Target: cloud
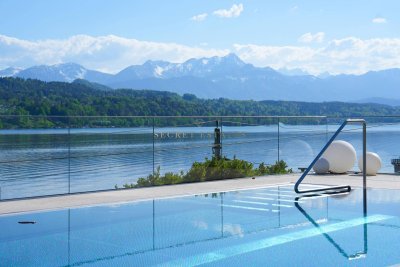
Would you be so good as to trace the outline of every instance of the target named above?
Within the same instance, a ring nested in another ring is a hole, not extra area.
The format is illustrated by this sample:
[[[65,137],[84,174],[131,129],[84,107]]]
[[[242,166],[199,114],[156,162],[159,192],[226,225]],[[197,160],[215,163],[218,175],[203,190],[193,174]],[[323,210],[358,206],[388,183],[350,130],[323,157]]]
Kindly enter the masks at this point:
[[[381,17],[377,17],[373,19],[372,18],[372,23],[378,24],[382,24],[387,23],[387,20],[385,18]]]
[[[316,48],[305,46],[275,46],[247,44],[235,44],[233,49],[243,61],[259,66],[268,66],[277,69],[286,67],[290,69],[299,68],[313,74],[319,74],[325,72],[329,72],[333,74],[347,73],[348,74],[360,74],[369,71],[400,67],[400,38],[378,38],[365,40],[354,37],[348,37],[346,38],[333,40],[328,42],[325,46]]]
[[[244,4],[233,4],[233,5],[229,10],[225,9],[220,9],[213,12],[213,14],[219,17],[227,18],[238,17],[239,17],[243,10],[244,10],[243,5]]]
[[[201,13],[203,14],[196,15],[191,18],[191,20],[200,22],[201,21],[205,20],[208,15],[207,13]]]
[[[345,73],[360,74],[368,71],[392,68],[400,68],[400,38],[386,38],[364,39],[350,37],[326,41],[317,47],[306,44],[279,46],[248,44],[235,44],[231,47],[224,49],[216,49],[209,46],[190,46],[174,43],[152,42],[120,37],[113,35],[102,36],[76,35],[66,39],[52,39],[31,41],[0,35],[0,70],[10,66],[23,68],[42,64],[49,65],[70,62],[74,62],[91,69],[114,73],[130,65],[141,64],[148,60],[164,60],[177,63],[183,62],[191,58],[196,58],[218,56],[224,56],[231,52],[236,53],[242,60],[260,67],[268,66],[277,69],[283,68],[294,69],[298,68],[313,74],[319,74],[325,72],[329,72],[333,74]]]
[[[323,42],[325,35],[325,33],[324,32],[320,32],[313,34],[309,32],[308,32],[299,37],[298,41],[304,43],[310,43],[314,42],[319,43]]]
[[[74,62],[82,65],[88,68],[113,73],[133,64],[141,64],[148,60],[158,60],[162,59],[172,62],[182,62],[191,58],[218,56],[224,56],[231,51],[227,49],[214,49],[206,47],[195,47],[172,43],[166,43],[143,41],[125,38],[112,35],[95,37],[87,35],[76,35],[66,39],[54,39],[30,41],[2,35],[0,35],[0,69],[10,66],[21,67],[25,68],[30,66],[44,64],[48,65],[69,62]]]

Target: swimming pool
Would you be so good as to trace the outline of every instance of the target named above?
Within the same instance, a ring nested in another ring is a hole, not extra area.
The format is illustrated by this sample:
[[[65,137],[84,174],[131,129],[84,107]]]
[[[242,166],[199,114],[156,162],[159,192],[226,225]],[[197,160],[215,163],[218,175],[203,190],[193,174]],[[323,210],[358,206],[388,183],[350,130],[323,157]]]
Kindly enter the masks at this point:
[[[369,189],[366,215],[363,210],[363,190],[355,189],[349,193],[332,196],[322,195],[297,200],[292,185],[254,189],[166,199],[33,213],[0,216],[0,266],[190,266],[194,265],[215,266],[328,266],[386,266],[400,263],[400,208],[400,192],[395,190]]]

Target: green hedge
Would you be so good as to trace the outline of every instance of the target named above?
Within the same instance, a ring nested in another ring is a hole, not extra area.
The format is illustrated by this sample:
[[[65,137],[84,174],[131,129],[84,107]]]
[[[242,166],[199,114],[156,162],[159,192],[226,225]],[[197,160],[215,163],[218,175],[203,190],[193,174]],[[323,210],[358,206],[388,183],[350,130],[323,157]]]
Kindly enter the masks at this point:
[[[231,160],[225,157],[218,159],[214,157],[211,159],[206,158],[204,162],[194,162],[191,167],[186,173],[182,171],[179,173],[168,172],[163,175],[160,174],[160,167],[158,167],[154,174],[151,174],[144,178],[143,177],[138,179],[136,184],[124,184],[122,188],[134,188],[154,186],[175,184],[207,181],[238,178],[258,176],[274,174],[283,174],[290,173],[293,171],[287,168],[287,164],[281,160],[272,165],[266,165],[265,163],[261,163],[258,167],[254,167],[253,163],[235,158]],[[117,184],[114,188],[118,189]]]

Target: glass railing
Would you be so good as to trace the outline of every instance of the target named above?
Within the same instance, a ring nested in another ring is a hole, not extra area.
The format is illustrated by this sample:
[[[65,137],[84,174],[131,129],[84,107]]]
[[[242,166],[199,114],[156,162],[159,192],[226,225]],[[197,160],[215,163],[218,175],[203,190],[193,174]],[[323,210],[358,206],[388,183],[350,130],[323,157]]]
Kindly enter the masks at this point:
[[[391,159],[399,158],[400,154],[400,150],[397,145],[400,135],[400,116],[372,116],[368,117],[363,117],[367,123],[367,151],[377,153],[381,159],[382,163],[382,168],[378,171],[381,173],[394,173],[394,167],[391,163]],[[353,170],[357,172],[359,171],[358,164],[358,159],[362,154],[362,126],[358,125],[348,125],[339,135],[336,139],[344,140],[352,144],[357,152],[357,160]],[[338,125],[346,118],[328,118],[328,129],[329,135],[333,134]]]
[[[0,116],[0,199],[9,199],[135,187],[139,184],[146,186],[232,178],[267,174],[261,171],[282,159],[295,173],[307,167],[339,125],[345,118],[330,118],[323,116],[292,117],[260,116],[211,116],[133,117],[88,117]],[[390,161],[400,155],[396,147],[400,129],[400,117],[367,117],[367,149],[380,155],[383,165],[380,172],[394,173]],[[361,128],[357,126],[348,126],[337,138],[351,142],[360,156],[362,148]],[[220,147],[215,145],[215,130],[217,123],[220,134]],[[212,161],[216,155],[225,160],[221,163]],[[352,170],[358,171],[357,162]]]

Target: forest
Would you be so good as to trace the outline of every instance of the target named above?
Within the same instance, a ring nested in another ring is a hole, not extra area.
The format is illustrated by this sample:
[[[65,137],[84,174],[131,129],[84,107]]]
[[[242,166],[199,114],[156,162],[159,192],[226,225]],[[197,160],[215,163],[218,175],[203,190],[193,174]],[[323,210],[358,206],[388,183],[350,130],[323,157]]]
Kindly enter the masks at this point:
[[[284,101],[275,101],[231,100],[223,98],[215,99],[201,99],[191,94],[180,95],[164,91],[124,89],[111,89],[105,86],[88,82],[83,80],[77,80],[71,83],[59,82],[45,82],[37,80],[14,78],[0,78],[0,128],[51,128],[64,127],[68,125],[76,127],[110,127],[148,126],[154,123],[161,125],[175,126],[185,124],[195,124],[202,121],[206,121],[210,118],[171,118],[167,120],[162,118],[152,118],[151,116],[289,116],[327,116],[335,118],[379,116],[394,116],[400,114],[400,108],[377,104],[362,104],[338,102],[327,102],[319,103]],[[269,124],[278,122],[276,118],[235,118],[229,121],[245,122],[249,124]],[[325,123],[323,119],[300,119],[281,118],[279,122],[298,124]],[[144,116],[142,117],[128,117],[130,116]]]

